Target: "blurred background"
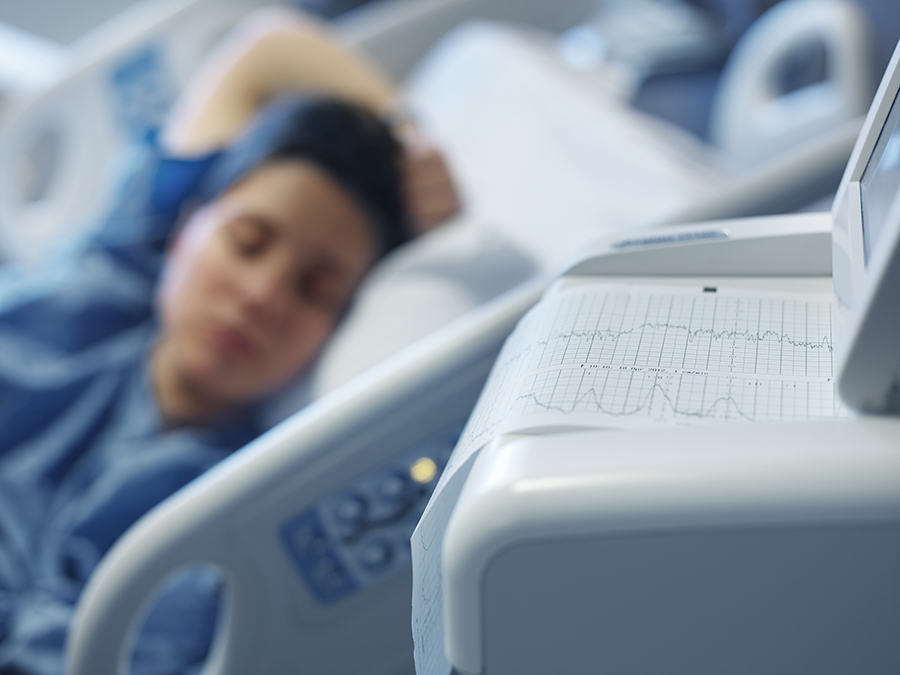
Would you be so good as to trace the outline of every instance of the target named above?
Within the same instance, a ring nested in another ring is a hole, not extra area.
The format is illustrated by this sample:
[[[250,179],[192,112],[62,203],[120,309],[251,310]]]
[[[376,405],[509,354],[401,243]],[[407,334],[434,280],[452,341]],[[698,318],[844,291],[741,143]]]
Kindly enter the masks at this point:
[[[137,2],[137,0],[0,0],[0,23],[25,32],[49,43],[70,46],[106,20]],[[633,100],[635,106],[674,122],[702,138],[707,138],[709,108],[726,53],[721,53],[720,57],[707,64],[680,72],[656,73],[645,79]],[[733,44],[754,19],[779,0],[690,0],[689,4],[697,6],[719,21],[729,44]],[[895,0],[854,0],[867,15],[876,43],[875,48],[879,69],[883,69],[900,35],[900,3]],[[391,0],[293,0],[295,5],[329,19],[339,17],[361,6],[387,2]],[[806,64],[806,72],[793,73],[793,77],[810,77],[815,68]],[[635,5],[639,0],[624,0]]]
[[[283,0],[332,22],[343,39],[373,57],[402,85],[411,79],[421,105],[424,78],[441,83],[425,88],[435,127],[463,182],[482,190],[485,201],[503,202],[512,230],[531,220],[537,242],[551,222],[574,222],[572,242],[602,223],[625,227],[790,211],[804,206],[826,210],[875,88],[900,36],[900,1],[887,0]],[[114,157],[128,141],[152,136],[207,51],[241,17],[264,0],[0,0],[0,261],[35,259],[54,239],[91,219],[102,208]],[[455,26],[472,18],[500,21],[485,54],[491,67],[460,58],[422,58]],[[596,187],[621,183],[636,189],[624,210],[616,189],[602,192]],[[685,141],[705,156],[698,162],[682,154]],[[505,91],[488,81],[518,83],[522,89]],[[491,162],[519,155],[529,159],[495,166]],[[666,180],[659,179],[660,161],[669,167]],[[808,174],[807,186],[790,184]]]

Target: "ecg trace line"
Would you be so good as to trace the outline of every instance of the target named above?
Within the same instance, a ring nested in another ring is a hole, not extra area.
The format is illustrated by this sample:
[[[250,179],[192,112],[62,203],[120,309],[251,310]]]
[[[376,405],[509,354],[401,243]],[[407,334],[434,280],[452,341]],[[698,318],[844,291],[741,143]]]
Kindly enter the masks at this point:
[[[542,304],[543,310],[529,312],[506,343],[460,443],[471,447],[500,431],[513,431],[543,424],[615,426],[615,419],[652,422],[757,421],[784,418],[831,416],[841,413],[832,375],[834,349],[831,334],[831,304],[823,299],[767,301],[731,296],[710,302],[698,295],[683,303],[676,295],[649,293],[646,303],[641,294],[585,291],[576,296],[559,297]]]
[[[575,330],[559,333],[544,340],[536,340],[534,344],[542,346],[548,345],[553,341],[577,339],[608,340],[616,341],[637,331],[652,330],[680,330],[687,333],[687,342],[691,343],[699,338],[708,336],[717,341],[742,338],[748,342],[758,344],[770,339],[801,349],[822,349],[833,352],[831,341],[827,335],[818,341],[798,340],[793,338],[786,332],[767,330],[761,333],[746,329],[742,330],[730,329],[719,330],[704,328],[693,330],[686,326],[679,324],[646,322],[630,328],[619,330],[603,329],[579,331]]]
[[[813,349],[821,349],[833,354],[833,348],[829,336],[824,336],[820,341],[812,342],[795,340],[785,333],[769,330],[760,334],[747,331],[700,329],[692,331],[680,324],[645,323],[641,326],[615,331],[605,329],[586,331],[571,331],[558,334],[548,339],[534,341],[529,345],[508,357],[503,364],[502,370],[506,371],[516,361],[525,362],[533,349],[543,347],[539,364],[547,357],[547,349],[552,341],[571,340],[572,337],[591,338],[591,352],[594,347],[594,341],[599,338],[601,342],[605,340],[613,340],[617,342],[622,335],[636,331],[645,326],[675,328],[694,334],[687,339],[685,350],[690,342],[702,334],[710,335],[712,340],[719,340],[737,336],[743,337],[749,342],[756,342],[758,351],[759,343],[771,338],[776,339],[782,346],[785,341],[798,348]],[[551,364],[543,366],[532,366],[528,370],[532,372],[558,366],[552,363],[555,359],[551,358]],[[614,358],[597,355],[596,358],[611,362]],[[757,352],[754,371],[758,369],[758,354]],[[588,366],[586,359],[581,362]],[[783,360],[779,369],[783,367]]]
[[[670,388],[660,383],[659,379],[665,375],[658,375],[638,403],[628,408],[615,409],[603,404],[602,399],[605,393],[606,383],[598,395],[597,387],[591,387],[578,395],[568,404],[554,404],[552,394],[546,402],[534,391],[516,396],[506,405],[503,413],[496,416],[494,421],[483,427],[480,432],[471,434],[470,439],[476,441],[492,433],[495,428],[504,421],[517,404],[527,401],[548,412],[557,412],[564,415],[575,414],[580,406],[592,403],[598,413],[614,418],[635,417],[652,410],[654,394],[658,391],[662,397],[662,405],[668,409],[673,417],[677,418],[702,420],[721,419],[728,419],[729,410],[733,410],[736,417],[752,422],[774,417],[783,418],[783,399],[780,403],[778,415],[756,414],[749,414],[745,412],[738,398],[730,394],[717,396],[712,402],[700,409],[693,409],[679,405],[670,393]],[[736,376],[723,376],[711,378],[729,380],[729,391],[734,383],[745,378]],[[704,391],[700,401],[706,397],[705,392],[710,376],[695,376],[704,378]],[[679,391],[685,378],[694,379],[695,375],[679,377]],[[665,412],[660,410],[660,419],[666,419]],[[756,397],[754,392],[753,408],[756,408]],[[819,415],[806,415],[814,417]]]
[[[801,383],[822,383],[831,381],[831,375],[786,375],[778,373],[756,372],[745,372],[713,368],[706,369],[678,366],[657,366],[618,364],[592,364],[575,362],[568,364],[549,364],[535,367],[528,372],[528,376],[550,373],[568,373],[579,372],[596,375],[602,372],[615,373],[629,372],[637,374],[641,373],[663,377],[685,376],[721,378],[732,378],[736,380],[750,380]]]
[[[718,397],[704,410],[689,410],[680,408],[671,397],[667,388],[655,381],[638,404],[629,410],[613,410],[603,405],[600,400],[602,392],[598,398],[596,387],[592,387],[574,399],[569,407],[542,402],[534,392],[520,395],[514,399],[513,404],[526,400],[530,400],[537,406],[549,411],[554,411],[567,415],[577,412],[577,408],[588,399],[592,398],[597,411],[612,417],[632,417],[651,410],[653,394],[658,391],[662,394],[664,402],[669,406],[673,415],[702,419],[722,416],[713,412],[720,403],[726,403],[726,417],[728,405],[732,405],[739,416],[750,422],[756,421],[755,418],[745,413],[735,398],[731,395]]]

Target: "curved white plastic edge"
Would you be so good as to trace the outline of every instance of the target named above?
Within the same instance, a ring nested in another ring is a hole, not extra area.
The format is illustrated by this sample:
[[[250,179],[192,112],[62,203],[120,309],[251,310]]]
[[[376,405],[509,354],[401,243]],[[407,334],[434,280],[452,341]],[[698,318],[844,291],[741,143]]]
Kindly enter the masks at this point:
[[[814,523],[843,523],[900,518],[900,419],[855,418],[839,420],[658,429],[643,431],[570,433],[495,442],[478,456],[448,527],[443,548],[446,648],[449,659],[460,672],[474,674],[484,672],[484,637],[481,599],[483,578],[493,559],[513,544],[576,536],[597,538],[620,533],[693,531],[725,527],[735,528]]]

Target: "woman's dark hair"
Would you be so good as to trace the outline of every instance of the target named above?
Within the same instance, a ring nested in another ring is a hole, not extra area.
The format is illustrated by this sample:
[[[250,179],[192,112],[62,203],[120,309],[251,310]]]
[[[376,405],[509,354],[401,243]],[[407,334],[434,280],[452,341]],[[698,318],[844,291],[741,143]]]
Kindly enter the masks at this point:
[[[326,172],[354,197],[372,222],[381,255],[388,252],[409,238],[408,220],[402,194],[401,148],[387,126],[368,110],[348,102],[334,99],[293,96],[277,99],[262,108],[246,130],[216,160],[200,187],[199,197],[207,202],[217,197],[255,168],[268,161],[291,159],[311,162]]]

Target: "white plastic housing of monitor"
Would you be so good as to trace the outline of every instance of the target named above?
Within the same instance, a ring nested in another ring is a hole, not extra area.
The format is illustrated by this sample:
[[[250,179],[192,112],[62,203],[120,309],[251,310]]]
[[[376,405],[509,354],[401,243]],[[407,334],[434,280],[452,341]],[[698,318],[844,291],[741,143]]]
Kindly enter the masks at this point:
[[[627,431],[595,431],[519,438],[500,437],[477,457],[447,528],[442,559],[445,606],[445,649],[456,671],[467,675],[624,672],[758,673],[767,672],[896,672],[900,656],[894,639],[899,591],[894,570],[900,557],[900,457],[896,451],[900,428],[895,420],[866,418],[741,425],[739,433],[730,425]]]
[[[900,88],[900,45],[897,46],[887,69],[887,75],[881,82],[842,180],[832,211],[833,230],[832,241],[833,273],[836,311],[835,332],[836,360],[840,394],[849,407],[868,412],[900,412],[900,350],[897,346],[900,333],[900,202],[895,200],[882,227],[879,245],[871,254],[867,264],[864,247],[860,184],[880,135],[872,132],[884,127]]]

